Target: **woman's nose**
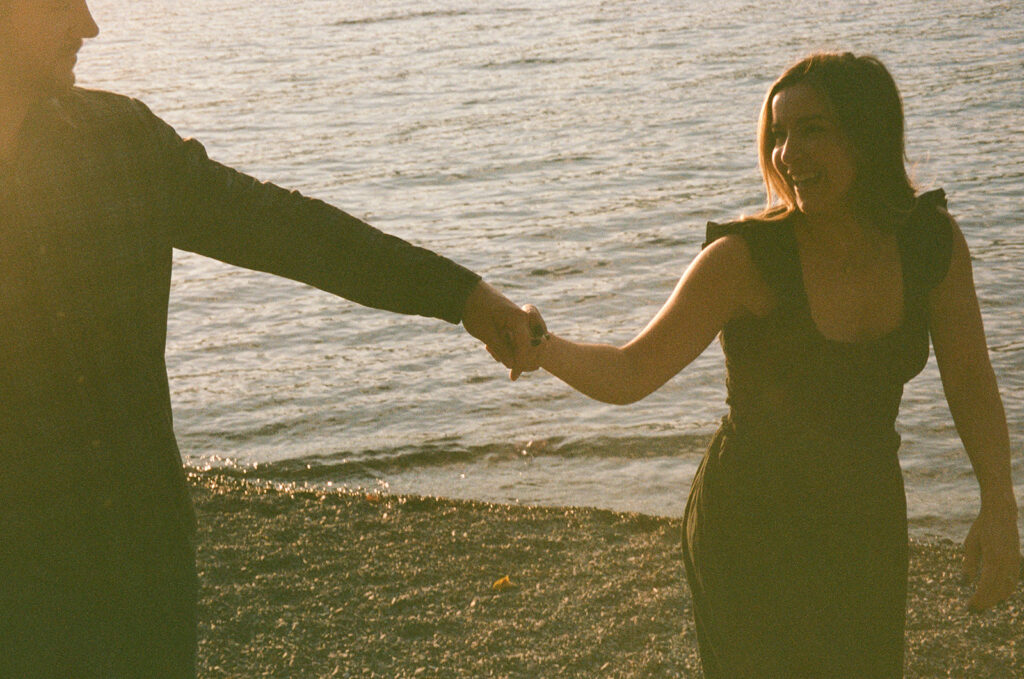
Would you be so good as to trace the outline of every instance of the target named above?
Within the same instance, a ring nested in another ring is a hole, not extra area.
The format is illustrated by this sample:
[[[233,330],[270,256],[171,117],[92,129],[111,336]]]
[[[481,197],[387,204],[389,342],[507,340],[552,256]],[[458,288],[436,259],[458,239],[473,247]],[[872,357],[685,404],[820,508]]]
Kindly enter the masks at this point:
[[[798,157],[799,151],[799,145],[794,139],[792,135],[787,135],[780,149],[779,157],[783,164],[789,166]]]

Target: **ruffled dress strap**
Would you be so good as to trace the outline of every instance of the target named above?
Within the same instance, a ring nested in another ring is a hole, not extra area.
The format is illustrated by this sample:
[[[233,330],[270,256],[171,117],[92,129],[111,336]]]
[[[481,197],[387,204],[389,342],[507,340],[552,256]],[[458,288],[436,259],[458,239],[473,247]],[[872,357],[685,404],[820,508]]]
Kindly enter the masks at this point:
[[[952,251],[953,233],[951,219],[945,209],[947,205],[946,195],[942,189],[936,189],[919,195],[912,210],[900,228],[899,236],[904,265],[904,272],[907,279],[905,287],[917,296],[924,297],[945,278],[950,266]]]
[[[755,268],[766,283],[775,293],[781,302],[799,300],[802,288],[800,268],[790,217],[777,219],[746,219],[724,223],[708,222],[705,241],[702,247],[706,247],[716,240],[729,235],[737,235],[743,238],[747,244]]]

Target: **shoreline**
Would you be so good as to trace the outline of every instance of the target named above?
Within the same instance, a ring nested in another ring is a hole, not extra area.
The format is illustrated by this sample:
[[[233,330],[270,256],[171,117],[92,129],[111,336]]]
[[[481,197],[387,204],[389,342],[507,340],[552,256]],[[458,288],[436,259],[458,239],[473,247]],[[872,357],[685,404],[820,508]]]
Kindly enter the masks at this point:
[[[197,557],[201,583],[199,610],[199,677],[701,677],[700,666],[680,553],[681,520],[595,509],[505,505],[427,497],[280,489],[209,474],[191,474],[189,478],[198,518]],[[1024,677],[1024,590],[992,611],[974,615],[965,608],[970,591],[959,579],[960,547],[949,540],[911,539],[905,677]]]

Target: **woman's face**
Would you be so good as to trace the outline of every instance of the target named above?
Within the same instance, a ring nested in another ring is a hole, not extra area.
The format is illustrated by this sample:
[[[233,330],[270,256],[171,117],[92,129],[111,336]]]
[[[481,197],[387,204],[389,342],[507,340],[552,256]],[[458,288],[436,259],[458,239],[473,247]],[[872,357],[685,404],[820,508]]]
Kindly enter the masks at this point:
[[[826,103],[812,86],[801,83],[783,89],[774,95],[771,102],[772,122],[771,131],[774,142],[771,164],[793,191],[798,209],[809,216],[825,216],[849,209],[847,198],[855,177],[855,167],[852,148],[837,124]]]

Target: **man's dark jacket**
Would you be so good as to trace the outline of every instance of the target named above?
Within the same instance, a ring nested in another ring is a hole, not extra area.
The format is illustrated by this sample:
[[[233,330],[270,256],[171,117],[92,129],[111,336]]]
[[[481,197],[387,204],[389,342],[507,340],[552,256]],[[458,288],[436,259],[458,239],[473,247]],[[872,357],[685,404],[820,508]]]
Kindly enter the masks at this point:
[[[191,532],[192,513],[174,435],[164,354],[173,248],[179,248],[248,268],[293,278],[367,306],[460,322],[464,302],[479,277],[448,260],[383,233],[326,204],[251,178],[210,160],[199,142],[184,140],[138,101],[110,93],[75,89],[63,96],[38,103],[25,122],[14,159],[0,168],[0,578],[34,577],[41,569],[73,569],[100,553],[143,554],[162,534]]]

